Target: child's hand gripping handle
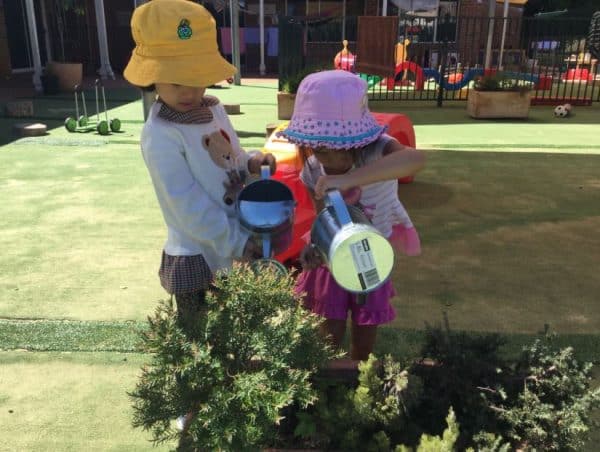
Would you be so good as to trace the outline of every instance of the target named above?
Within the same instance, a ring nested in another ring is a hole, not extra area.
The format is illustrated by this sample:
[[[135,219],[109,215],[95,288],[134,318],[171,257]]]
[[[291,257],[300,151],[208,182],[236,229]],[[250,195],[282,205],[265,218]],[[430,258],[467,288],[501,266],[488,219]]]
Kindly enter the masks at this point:
[[[325,202],[326,206],[330,206],[334,209],[335,216],[340,225],[343,226],[352,222],[350,215],[344,200],[340,191],[336,189],[326,191],[326,197]]]
[[[262,236],[263,258],[271,258],[271,247],[270,234],[266,233],[263,233]],[[271,169],[269,165],[261,165],[261,179],[270,179],[271,175]]]

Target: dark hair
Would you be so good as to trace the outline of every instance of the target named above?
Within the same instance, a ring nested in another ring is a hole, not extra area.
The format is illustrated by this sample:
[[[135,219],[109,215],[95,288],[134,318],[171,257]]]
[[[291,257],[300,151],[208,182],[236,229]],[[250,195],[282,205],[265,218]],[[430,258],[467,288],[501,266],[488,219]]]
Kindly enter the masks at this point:
[[[306,163],[311,155],[315,155],[311,147],[306,145],[297,145],[298,152],[298,156],[303,166]],[[353,160],[356,164],[361,155],[361,148],[353,148],[347,151],[352,153]]]
[[[153,85],[138,87],[144,92],[152,92],[156,91],[156,89],[155,84],[151,84]]]
[[[306,163],[308,159],[313,153],[311,148],[305,145],[298,145],[297,147],[298,151],[298,155],[303,166]]]

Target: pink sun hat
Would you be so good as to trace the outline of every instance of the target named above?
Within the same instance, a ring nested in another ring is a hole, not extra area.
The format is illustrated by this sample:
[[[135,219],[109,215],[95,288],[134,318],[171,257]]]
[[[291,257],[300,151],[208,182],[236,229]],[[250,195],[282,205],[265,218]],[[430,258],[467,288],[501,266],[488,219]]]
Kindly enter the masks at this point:
[[[332,149],[347,149],[363,147],[377,140],[385,131],[386,127],[379,125],[368,109],[367,85],[365,81],[353,74],[343,70],[329,70],[311,74],[304,78],[299,87],[295,100],[294,112],[287,128],[277,134],[295,144],[313,147],[324,147]]]

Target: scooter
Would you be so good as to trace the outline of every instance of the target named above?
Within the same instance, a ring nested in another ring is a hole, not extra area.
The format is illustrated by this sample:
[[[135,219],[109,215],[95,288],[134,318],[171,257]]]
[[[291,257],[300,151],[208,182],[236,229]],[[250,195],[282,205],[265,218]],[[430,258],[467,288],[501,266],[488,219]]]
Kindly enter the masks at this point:
[[[109,120],[107,112],[105,91],[100,79],[96,79],[95,86],[96,120],[91,120],[88,116],[84,90],[80,85],[75,85],[74,89],[75,109],[75,117],[66,117],[64,124],[68,132],[87,132],[95,129],[100,135],[107,135],[111,133],[120,131],[121,127],[121,122],[117,117]],[[103,111],[104,119],[100,120],[99,99],[99,86],[102,95]],[[79,104],[79,97],[81,97],[81,101],[83,112],[80,116]]]

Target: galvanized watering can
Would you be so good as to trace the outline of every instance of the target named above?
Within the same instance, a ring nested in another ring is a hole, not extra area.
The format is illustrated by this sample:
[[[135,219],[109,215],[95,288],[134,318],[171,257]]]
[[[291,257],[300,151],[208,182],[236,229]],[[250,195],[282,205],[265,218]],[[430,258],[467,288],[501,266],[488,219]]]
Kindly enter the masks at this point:
[[[263,165],[261,169],[261,178],[249,184],[241,190],[238,196],[236,207],[240,223],[262,242],[263,258],[252,263],[255,269],[265,266],[270,267],[275,267],[277,271],[287,273],[284,266],[271,257],[275,254],[278,254],[286,250],[292,242],[292,228],[294,220],[295,201],[292,192],[284,183],[271,179],[270,169],[268,165]]]
[[[360,295],[365,295],[381,286],[387,279],[391,273],[394,261],[394,254],[391,244],[378,230],[373,227],[363,212],[359,208],[346,205],[339,190],[334,190],[327,193],[326,198],[326,206],[317,216],[311,230],[311,242],[322,254],[336,282],[345,289]],[[358,302],[363,304],[366,300],[366,296],[358,296]]]

